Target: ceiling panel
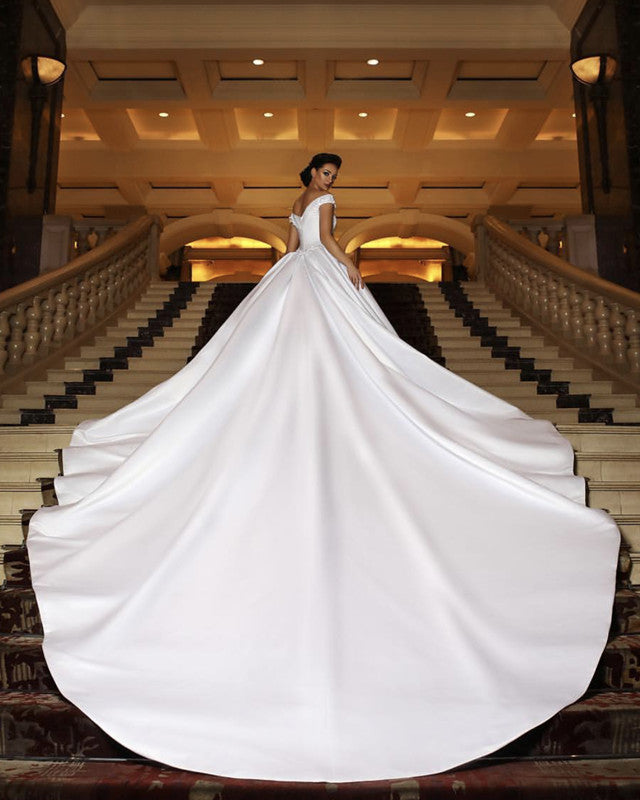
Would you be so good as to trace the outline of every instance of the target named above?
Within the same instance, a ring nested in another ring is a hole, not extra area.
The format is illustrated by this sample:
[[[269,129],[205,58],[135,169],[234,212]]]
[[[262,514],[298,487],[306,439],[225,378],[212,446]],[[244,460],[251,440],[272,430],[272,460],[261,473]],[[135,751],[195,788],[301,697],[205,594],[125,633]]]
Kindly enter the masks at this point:
[[[243,109],[235,109],[234,113],[240,139],[248,141],[268,140],[281,141],[292,141],[298,139],[298,122],[296,109],[267,108],[258,110],[245,108]],[[265,113],[274,115],[266,118]]]
[[[508,108],[496,108],[473,110],[446,108],[441,113],[434,135],[434,140],[462,141],[467,140],[494,140],[508,112]],[[467,117],[466,113],[475,113],[475,117]]]
[[[65,108],[64,116],[61,122],[61,142],[76,141],[99,141],[100,138],[91,124],[84,110],[80,108]]]
[[[234,61],[218,61],[218,69],[221,79],[241,79],[264,80],[274,79],[283,80],[287,79],[294,80],[297,76],[297,61],[278,61],[265,58],[263,65],[253,65],[252,60]]]
[[[337,109],[334,118],[334,140],[371,141],[391,140],[393,138],[397,116],[397,109],[378,108],[368,111],[357,111],[350,109]],[[360,117],[359,113],[367,113],[368,117]]]
[[[497,60],[493,61],[461,61],[458,66],[457,79],[474,80],[478,79],[491,80],[506,80],[510,79],[531,80],[537,80],[545,65],[545,61],[530,61]]]
[[[95,215],[144,206],[173,217],[217,208],[240,208],[285,222],[289,205],[299,192],[297,172],[315,151],[338,151],[345,159],[336,187],[340,218],[356,219],[409,207],[469,220],[476,211],[516,202],[539,213],[579,212],[578,165],[569,71],[569,6],[580,0],[477,0],[403,0],[398,4],[354,0],[328,12],[314,0],[296,0],[296,14],[282,14],[282,3],[260,0],[195,2],[191,0],[68,0],[80,13],[68,13],[68,59],[60,165],[61,182],[94,188],[59,190],[57,211]]]
[[[194,141],[200,138],[191,110],[184,108],[174,108],[167,112],[160,112],[153,110],[141,108],[129,108],[127,111],[137,133],[141,140],[154,141]],[[161,117],[159,113],[168,113],[168,117]]]
[[[378,65],[369,65],[365,59],[354,61],[340,60],[335,63],[334,75],[337,80],[349,79],[354,80],[410,80],[414,73],[415,61],[395,61],[382,59]]]
[[[537,140],[542,141],[577,141],[577,136],[576,121],[573,113],[571,109],[554,109],[550,114],[546,122],[537,136]]]
[[[175,64],[171,61],[116,61],[94,60],[90,62],[97,78],[101,80],[141,80],[145,79],[156,80],[172,80],[176,78]]]

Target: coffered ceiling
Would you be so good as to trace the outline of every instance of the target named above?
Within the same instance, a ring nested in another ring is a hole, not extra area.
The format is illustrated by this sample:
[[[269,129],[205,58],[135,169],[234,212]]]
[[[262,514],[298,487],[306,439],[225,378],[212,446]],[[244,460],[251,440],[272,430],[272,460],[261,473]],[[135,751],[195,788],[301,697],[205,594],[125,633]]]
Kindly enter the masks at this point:
[[[134,216],[145,209],[170,219],[225,208],[283,221],[300,189],[297,174],[315,151],[339,152],[344,161],[335,190],[340,218],[349,220],[409,208],[465,219],[488,208],[507,216],[580,213],[579,182],[571,80],[568,65],[570,31],[584,0],[457,2],[348,3],[190,2],[52,0],[67,30],[68,66],[65,82],[57,212],[82,216]]]

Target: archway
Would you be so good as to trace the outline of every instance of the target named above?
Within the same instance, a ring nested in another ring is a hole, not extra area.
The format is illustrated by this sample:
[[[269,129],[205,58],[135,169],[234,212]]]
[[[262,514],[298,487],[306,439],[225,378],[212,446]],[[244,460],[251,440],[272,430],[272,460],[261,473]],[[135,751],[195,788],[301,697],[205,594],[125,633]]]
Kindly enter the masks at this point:
[[[403,238],[424,237],[441,241],[464,254],[464,264],[473,275],[475,239],[472,232],[468,226],[461,222],[444,216],[425,213],[415,210],[405,210],[388,214],[379,215],[357,223],[346,230],[339,239],[340,246],[348,253],[352,253],[367,242],[394,236]]]

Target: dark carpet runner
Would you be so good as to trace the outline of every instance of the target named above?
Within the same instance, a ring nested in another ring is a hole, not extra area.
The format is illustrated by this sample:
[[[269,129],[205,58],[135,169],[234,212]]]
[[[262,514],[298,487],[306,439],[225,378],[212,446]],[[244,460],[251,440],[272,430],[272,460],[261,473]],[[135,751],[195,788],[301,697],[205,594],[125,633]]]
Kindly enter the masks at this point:
[[[441,365],[447,366],[438,342],[437,336],[417,284],[385,283],[379,283],[371,282],[368,287],[399,336],[413,347]]]
[[[189,361],[202,349],[241,302],[257,284],[247,282],[237,283],[218,283],[212,294],[200,324]]]
[[[114,347],[111,355],[101,357],[97,368],[83,370],[83,381],[65,381],[65,395],[53,394],[44,395],[44,408],[21,408],[21,425],[34,424],[55,424],[55,410],[59,408],[72,409],[77,408],[77,397],[81,395],[96,395],[96,382],[113,382],[113,370],[128,369],[129,359],[142,357],[142,348],[153,347],[155,338],[164,336],[164,328],[173,326],[173,322],[187,306],[199,284],[195,282],[181,282],[154,315],[148,318],[146,325],[138,327],[136,335],[126,337],[126,345]]]
[[[465,293],[463,282],[441,282],[439,286],[450,307],[469,329],[471,336],[479,338],[482,347],[490,348],[492,357],[503,361],[507,370],[520,370],[520,381],[531,381],[537,384],[537,394],[556,395],[556,408],[578,408],[578,422],[585,423],[613,424],[613,408],[590,408],[590,394],[572,394],[569,381],[552,381],[552,370],[536,368],[535,358],[521,356],[521,347],[510,344],[508,336],[498,335],[496,327],[489,324],[488,318],[482,315]]]

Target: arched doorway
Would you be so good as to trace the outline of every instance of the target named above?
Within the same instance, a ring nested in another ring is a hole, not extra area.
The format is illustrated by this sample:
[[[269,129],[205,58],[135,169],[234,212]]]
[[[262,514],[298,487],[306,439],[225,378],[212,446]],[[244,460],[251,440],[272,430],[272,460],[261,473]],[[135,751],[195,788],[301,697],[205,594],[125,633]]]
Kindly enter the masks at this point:
[[[341,236],[340,243],[345,251],[355,256],[366,281],[404,281],[408,280],[427,281],[450,280],[458,275],[463,263],[468,273],[473,273],[474,253],[474,237],[469,227],[461,222],[446,217],[409,210],[370,218],[354,225]]]
[[[220,210],[179,220],[167,226],[160,237],[160,258],[161,270],[176,262],[175,254],[180,251],[180,279],[201,281],[214,280],[219,282],[259,280],[286,249],[286,245],[279,227],[261,218],[225,210]]]

